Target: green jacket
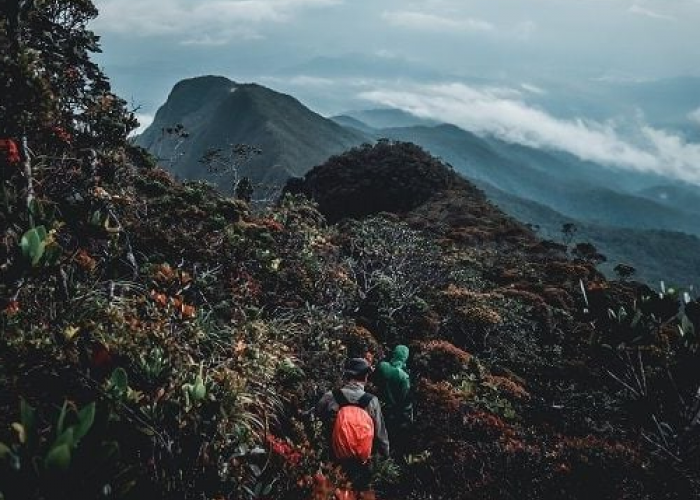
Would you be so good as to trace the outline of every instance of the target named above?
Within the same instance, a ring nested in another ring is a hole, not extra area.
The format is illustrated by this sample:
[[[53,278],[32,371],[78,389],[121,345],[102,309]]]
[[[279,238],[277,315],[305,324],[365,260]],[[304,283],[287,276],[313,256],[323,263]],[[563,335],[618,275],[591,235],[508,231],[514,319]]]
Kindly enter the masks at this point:
[[[398,418],[411,421],[413,420],[413,412],[410,389],[410,377],[406,370],[406,365],[409,355],[409,348],[403,345],[398,345],[394,350],[390,360],[381,362],[377,368],[375,382],[386,408],[387,418]]]

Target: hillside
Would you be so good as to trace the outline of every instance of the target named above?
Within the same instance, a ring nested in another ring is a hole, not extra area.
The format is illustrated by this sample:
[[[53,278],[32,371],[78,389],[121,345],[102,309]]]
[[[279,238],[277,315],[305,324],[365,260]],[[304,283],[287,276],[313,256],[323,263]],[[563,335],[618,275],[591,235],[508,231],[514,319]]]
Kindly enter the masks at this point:
[[[589,242],[595,245],[601,253],[607,257],[607,261],[598,267],[609,276],[614,276],[614,267],[621,263],[631,265],[637,270],[636,279],[649,284],[656,285],[662,281],[679,286],[700,282],[700,239],[695,236],[677,232],[658,230],[643,230],[584,223],[561,214],[543,205],[507,194],[488,185],[482,185],[490,200],[507,213],[517,217],[521,222],[534,225],[538,236],[563,243],[566,238],[562,232],[563,225],[572,224],[577,228],[571,243]]]
[[[638,277],[648,283],[657,283],[662,280],[685,285],[700,283],[696,256],[699,250],[697,237],[698,231],[695,212],[695,189],[680,185],[657,185],[658,179],[613,171],[604,167],[579,160],[568,155],[506,143],[494,138],[483,138],[451,125],[402,127],[385,129],[375,129],[351,117],[335,117],[339,123],[372,133],[376,137],[386,137],[413,142],[451,164],[455,170],[482,188],[506,212],[519,220],[539,227],[540,235],[560,241],[562,224],[572,223],[578,227],[576,241],[591,241],[609,258],[602,268],[609,274],[618,263],[630,264],[639,270]],[[672,256],[667,252],[669,246],[678,249]],[[403,120],[398,116],[394,124]]]
[[[178,180],[127,138],[138,125],[126,102],[111,91],[108,79],[92,61],[97,39],[87,25],[98,13],[90,1],[65,3],[21,2],[11,23],[0,20],[0,41],[8,71],[0,72],[0,232],[0,500],[269,500],[342,500],[355,498],[348,477],[331,457],[328,434],[312,408],[326,390],[341,385],[341,368],[348,357],[362,357],[374,365],[399,343],[411,348],[407,366],[415,415],[401,449],[392,433],[393,456],[373,459],[369,469],[373,493],[359,496],[389,500],[493,500],[566,498],[576,500],[684,500],[700,496],[700,372],[700,301],[695,290],[665,287],[657,291],[629,280],[609,281],[595,269],[599,254],[582,244],[570,256],[562,245],[544,240],[489,202],[483,191],[415,144],[384,140],[336,155],[288,183],[284,195],[264,206],[226,195],[208,182]],[[189,110],[201,109],[202,100],[224,93],[226,81],[213,79],[204,97],[190,96]],[[234,103],[252,105],[260,88],[243,88]]]
[[[332,120],[338,122],[349,119],[359,122],[364,125],[367,129],[376,131],[383,129],[402,127],[425,126],[436,126],[441,124],[434,120],[424,119],[402,110],[390,108],[380,109],[357,110],[349,111],[343,115],[331,117]]]
[[[685,421],[673,391],[692,395],[699,380],[673,352],[686,352],[672,329],[657,347],[655,317],[665,319],[679,310],[675,300],[635,285],[607,282],[586,260],[570,261],[557,245],[538,240],[528,229],[496,209],[478,189],[414,145],[383,142],[334,157],[289,188],[286,197],[262,215],[253,215],[244,202],[224,197],[203,183],[179,184],[161,169],[133,163],[142,156],[133,148],[105,158],[99,180],[90,171],[76,172],[72,184],[81,197],[50,190],[57,177],[39,168],[42,204],[54,203],[61,209],[34,220],[57,231],[46,256],[20,249],[17,233],[1,277],[4,290],[0,362],[0,491],[7,500],[97,498],[107,489],[114,498],[250,498],[329,499],[346,481],[329,461],[323,433],[306,412],[326,389],[336,384],[344,357],[370,354],[377,360],[398,341],[410,345],[417,420],[404,457],[374,466],[374,483],[381,499],[552,498],[688,498],[696,493],[694,476],[660,456],[638,433],[654,433],[653,419],[679,430]],[[622,390],[609,371],[624,379],[626,366],[603,346],[612,344],[636,354],[640,341],[670,355],[644,354],[647,365],[671,370],[675,390],[662,369],[649,372],[645,383],[655,400],[643,402]],[[633,329],[609,319],[608,309],[631,308],[637,296],[647,305]],[[51,438],[69,428],[70,449]],[[387,193],[380,206],[369,205],[377,191]],[[678,449],[684,463],[693,464],[695,454]],[[308,193],[319,205],[293,195],[294,191]],[[397,185],[395,166],[404,165]],[[684,329],[699,324],[693,315]]]
[[[695,234],[699,231],[695,214],[630,192],[637,183],[652,183],[656,180],[582,161],[566,154],[507,143],[494,138],[482,138],[453,126],[444,125],[436,127],[415,127],[381,130],[378,134],[394,139],[415,142],[451,164],[462,174],[476,181],[482,181],[510,194],[540,203],[579,221],[614,226],[643,229],[656,229],[661,228]]]
[[[250,177],[255,184],[279,185],[292,175],[301,175],[313,166],[324,161],[330,156],[367,140],[362,134],[345,129],[311,111],[294,98],[254,84],[239,84],[222,77],[208,76],[182,81],[174,87],[166,102],[157,112],[153,123],[135,142],[156,155],[171,172],[181,178],[191,180],[204,179],[212,181],[226,191],[231,189],[233,177],[230,173],[211,174],[201,161],[210,150],[222,150],[222,162],[232,167],[236,160],[231,154],[233,147],[243,144],[257,148],[261,151],[242,164],[238,175]],[[185,137],[182,133],[167,134],[162,130],[183,125]]]

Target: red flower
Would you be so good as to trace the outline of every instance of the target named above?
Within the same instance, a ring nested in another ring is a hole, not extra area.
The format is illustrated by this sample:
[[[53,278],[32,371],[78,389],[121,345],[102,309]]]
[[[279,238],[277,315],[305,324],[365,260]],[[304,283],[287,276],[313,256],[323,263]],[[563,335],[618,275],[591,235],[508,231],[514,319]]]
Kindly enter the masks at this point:
[[[294,466],[298,465],[302,458],[301,452],[296,451],[292,445],[285,441],[271,435],[267,437],[268,444],[273,453],[274,453],[282,458],[291,465]]]
[[[98,344],[93,348],[92,357],[92,366],[95,368],[105,368],[111,366],[112,362],[112,356],[108,349],[102,344]]]
[[[61,141],[67,144],[70,144],[72,140],[72,135],[69,133],[63,128],[59,126],[53,126],[52,130],[55,136]]]
[[[268,230],[276,232],[279,232],[284,230],[284,226],[280,223],[279,222],[269,218],[265,218],[260,221],[262,225],[268,229]]]
[[[21,158],[17,144],[14,140],[10,139],[0,139],[0,153],[4,158],[5,162],[9,165],[15,165],[21,162]]]

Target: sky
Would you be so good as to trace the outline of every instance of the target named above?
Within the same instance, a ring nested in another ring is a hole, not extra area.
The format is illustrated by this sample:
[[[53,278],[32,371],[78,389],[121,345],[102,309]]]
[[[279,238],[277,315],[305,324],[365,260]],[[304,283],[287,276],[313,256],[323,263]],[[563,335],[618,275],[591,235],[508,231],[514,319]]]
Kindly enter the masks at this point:
[[[647,112],[642,101],[637,108],[611,86],[644,85],[657,80],[700,75],[700,0],[130,0],[95,0],[101,14],[91,27],[102,37],[103,54],[98,57],[118,93],[134,104],[146,126],[177,80],[204,74],[220,74],[242,82],[254,81],[291,94],[321,114],[332,115],[351,108],[398,107],[426,117],[450,122],[474,132],[497,135],[510,141],[565,150],[583,158],[642,171],[652,171],[700,185],[700,131],[700,91],[674,89],[663,96],[676,115]]]

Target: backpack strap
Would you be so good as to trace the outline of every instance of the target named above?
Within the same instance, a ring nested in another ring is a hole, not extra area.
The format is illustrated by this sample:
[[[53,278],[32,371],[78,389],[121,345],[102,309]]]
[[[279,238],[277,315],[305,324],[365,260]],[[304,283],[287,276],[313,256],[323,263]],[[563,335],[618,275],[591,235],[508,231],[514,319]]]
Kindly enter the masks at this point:
[[[362,397],[358,401],[357,405],[366,410],[369,405],[370,405],[374,398],[373,394],[368,393],[364,393]]]
[[[339,406],[341,408],[351,405],[351,404],[348,400],[343,393],[341,389],[335,389],[332,393],[334,398],[336,402]]]
[[[365,410],[371,403],[374,398],[372,394],[365,392],[358,401],[357,403],[351,403],[340,389],[332,390],[333,397],[340,408],[348,406],[357,406]]]

